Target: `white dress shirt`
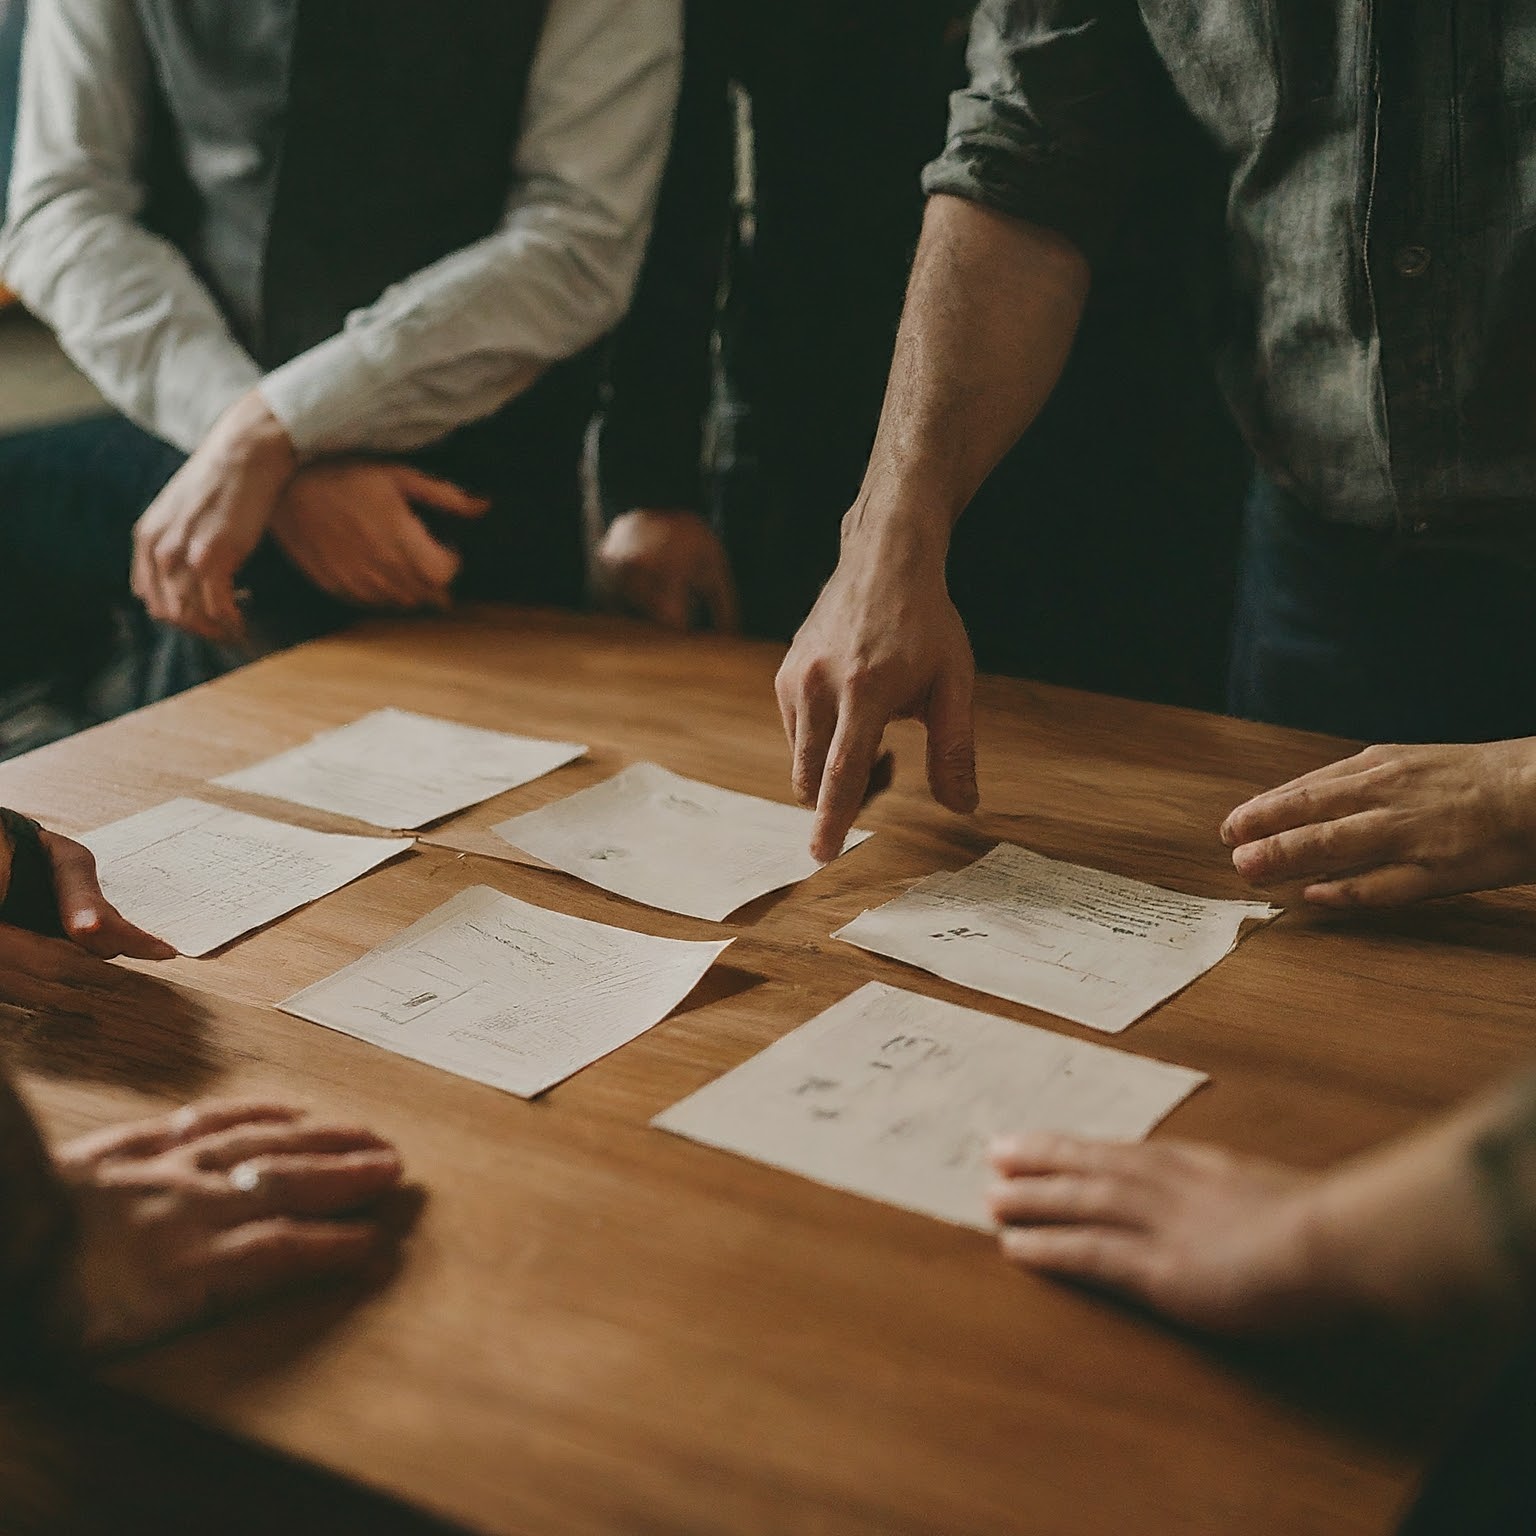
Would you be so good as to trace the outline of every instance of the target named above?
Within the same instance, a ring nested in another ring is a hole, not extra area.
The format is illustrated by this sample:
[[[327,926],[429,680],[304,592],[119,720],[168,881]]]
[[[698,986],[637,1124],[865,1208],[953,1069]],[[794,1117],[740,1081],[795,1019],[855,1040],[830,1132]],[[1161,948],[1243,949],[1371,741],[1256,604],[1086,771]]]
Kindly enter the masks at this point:
[[[638,273],[671,134],[681,58],[681,0],[551,0],[530,79],[523,125],[509,169],[506,212],[497,232],[429,266],[349,316],[343,331],[264,376],[185,255],[138,222],[148,196],[139,171],[147,138],[151,60],[132,0],[32,0],[24,49],[19,129],[7,227],[0,237],[0,271],[112,405],[143,427],[190,453],[229,406],[258,385],[303,459],[357,452],[406,453],[494,412],[556,362],[594,342],[623,316]]]

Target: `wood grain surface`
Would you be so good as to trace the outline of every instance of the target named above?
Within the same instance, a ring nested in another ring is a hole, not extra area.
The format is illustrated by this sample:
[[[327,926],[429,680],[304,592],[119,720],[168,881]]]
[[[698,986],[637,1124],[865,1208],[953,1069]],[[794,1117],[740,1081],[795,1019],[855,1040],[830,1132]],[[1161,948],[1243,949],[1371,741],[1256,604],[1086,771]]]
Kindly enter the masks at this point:
[[[207,1092],[278,1092],[396,1137],[427,1198],[399,1274],[371,1294],[303,1297],[144,1354],[111,1372],[114,1386],[495,1536],[619,1533],[1104,1536],[1300,1536],[1387,1532],[1408,1497],[1444,1415],[1391,1372],[1339,1350],[1232,1351],[1173,1333],[1109,1301],[1009,1271],[986,1239],[651,1131],[648,1118],[873,978],[1095,1040],[1103,1037],[831,941],[832,930],[938,867],[959,867],[999,839],[1208,896],[1247,895],[1215,834],[1224,813],[1248,794],[1339,755],[1339,742],[995,678],[978,686],[983,812],[951,817],[925,795],[920,732],[896,728],[897,784],[860,821],[880,835],[799,887],[750,905],[723,926],[667,915],[521,863],[487,828],[643,759],[738,790],[787,799],[787,759],[770,685],[780,652],[768,645],[663,635],[618,621],[485,610],[363,629],[265,661],[192,693],[0,767],[0,799],[65,831],[85,829],[185,793],[322,829],[363,830],[352,822],[211,787],[205,781],[384,704],[591,746],[588,759],[432,828],[417,851],[229,948],[12,1021],[28,1091],[51,1130],[67,1132]],[[1159,1130],[1319,1166],[1401,1131],[1533,1054],[1529,985],[1536,903],[1508,893],[1353,920],[1290,912],[1114,1043],[1208,1072],[1214,1079]],[[467,885],[480,883],[573,914],[671,936],[740,938],[677,1015],[529,1104],[272,1011],[270,1004],[352,960]]]

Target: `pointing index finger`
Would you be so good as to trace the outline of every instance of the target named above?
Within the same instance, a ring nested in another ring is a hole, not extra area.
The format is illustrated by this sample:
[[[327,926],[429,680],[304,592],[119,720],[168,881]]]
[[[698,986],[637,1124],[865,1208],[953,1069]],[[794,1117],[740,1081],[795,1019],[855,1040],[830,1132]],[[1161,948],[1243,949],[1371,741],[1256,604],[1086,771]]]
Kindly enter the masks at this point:
[[[855,818],[866,801],[870,783],[880,751],[886,720],[864,711],[844,696],[821,781],[810,853],[821,862],[829,862],[840,854]]]

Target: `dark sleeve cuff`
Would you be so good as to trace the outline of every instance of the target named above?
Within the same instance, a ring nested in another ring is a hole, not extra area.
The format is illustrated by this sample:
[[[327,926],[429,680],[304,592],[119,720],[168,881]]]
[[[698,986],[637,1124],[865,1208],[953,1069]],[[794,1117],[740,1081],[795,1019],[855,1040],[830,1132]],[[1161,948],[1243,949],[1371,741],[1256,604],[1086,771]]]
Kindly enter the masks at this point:
[[[0,808],[0,834],[9,840],[11,851],[11,871],[4,897],[0,902],[0,922],[23,928],[48,937],[65,937],[59,914],[51,861],[41,841],[38,823],[11,810]]]

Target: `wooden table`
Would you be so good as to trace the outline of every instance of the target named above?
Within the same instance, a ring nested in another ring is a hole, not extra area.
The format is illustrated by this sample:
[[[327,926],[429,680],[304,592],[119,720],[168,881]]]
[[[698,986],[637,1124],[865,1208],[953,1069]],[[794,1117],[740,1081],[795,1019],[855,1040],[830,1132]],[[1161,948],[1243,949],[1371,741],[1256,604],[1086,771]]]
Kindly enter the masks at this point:
[[[119,1386],[485,1533],[658,1533],[1100,1536],[1386,1532],[1422,1465],[1433,1414],[1392,1427],[1353,1412],[1343,1372],[1320,1360],[1279,1388],[1248,1359],[1175,1334],[1100,1299],[1009,1271],[985,1237],[852,1197],[648,1129],[648,1119],[872,977],[1097,1040],[1102,1037],[830,941],[833,929],[937,867],[959,867],[999,839],[1214,897],[1245,894],[1214,834],[1226,810],[1249,793],[1336,756],[1338,743],[1226,720],[989,678],[978,689],[984,813],[958,820],[927,800],[916,729],[897,729],[898,782],[865,819],[880,835],[797,890],[756,903],[724,927],[741,939],[674,1018],[530,1104],[271,1011],[269,1004],[353,959],[467,885],[482,883],[559,910],[670,936],[705,937],[719,928],[611,898],[556,873],[483,856],[488,825],[644,758],[743,791],[783,798],[787,763],[771,693],[774,647],[659,634],[618,622],[486,611],[429,622],[373,626],[296,651],[0,768],[0,797],[63,830],[84,829],[185,793],[343,831],[352,823],[211,788],[204,781],[385,704],[592,745],[589,760],[439,826],[416,852],[210,959],[163,967],[164,984],[36,1026],[23,1043],[29,1090],[52,1130],[70,1131],[205,1092],[281,1092],[395,1136],[430,1197],[401,1274],[380,1294],[300,1299],[146,1354],[113,1372]],[[1214,1079],[1159,1131],[1321,1165],[1403,1130],[1531,1053],[1532,901],[1507,895],[1464,899],[1397,916],[1343,921],[1292,912],[1117,1041],[1124,1048],[1203,1069]]]

